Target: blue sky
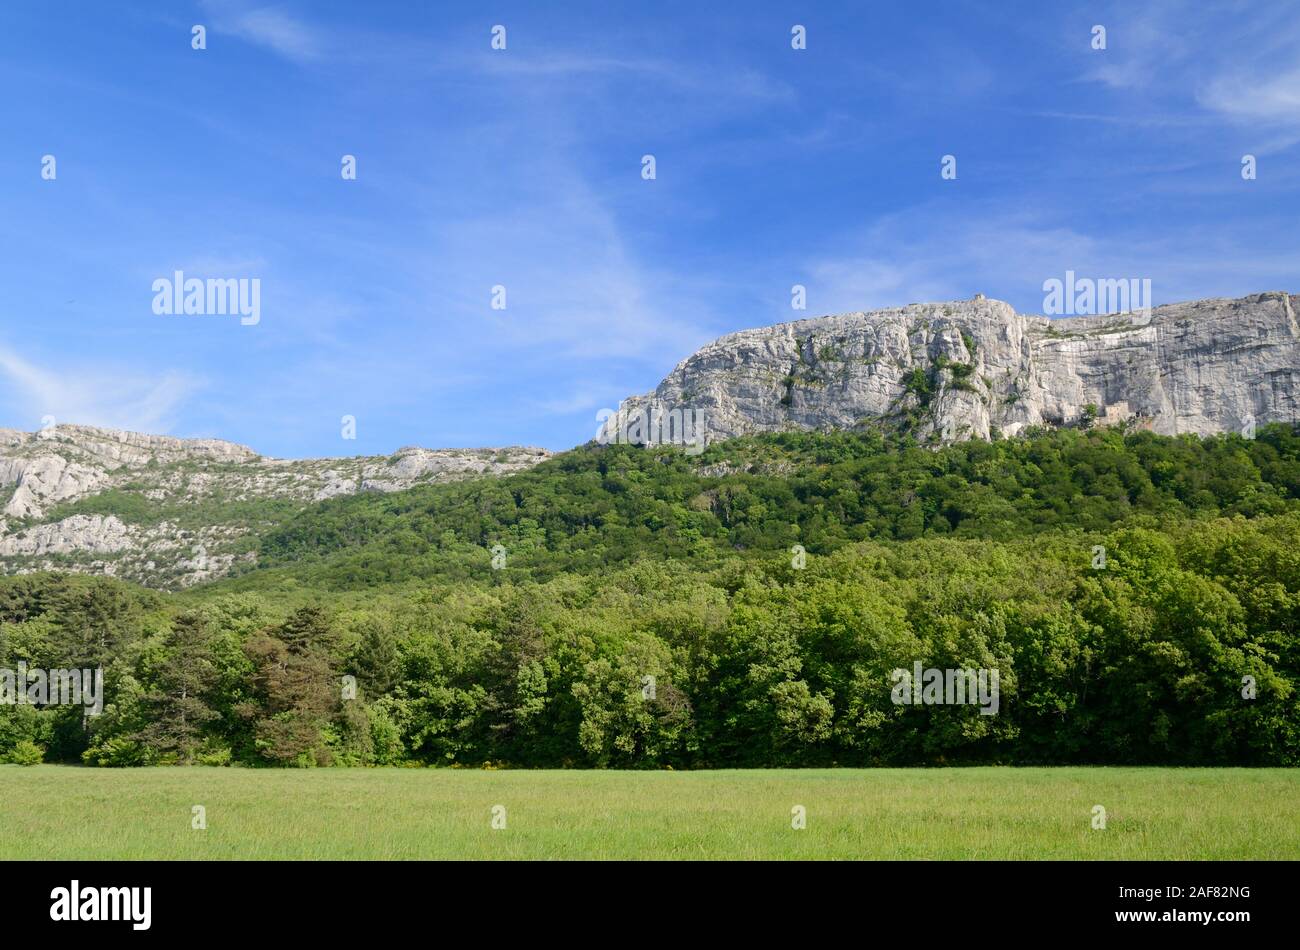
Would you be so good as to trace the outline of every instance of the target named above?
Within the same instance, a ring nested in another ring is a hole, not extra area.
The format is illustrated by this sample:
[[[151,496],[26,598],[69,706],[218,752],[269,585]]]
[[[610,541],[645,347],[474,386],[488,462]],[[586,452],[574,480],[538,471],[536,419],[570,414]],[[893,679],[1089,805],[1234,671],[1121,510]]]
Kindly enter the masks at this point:
[[[806,316],[984,294],[1039,313],[1044,280],[1065,274],[1151,278],[1156,303],[1300,287],[1300,17],[1286,4],[991,2],[906,3],[288,3],[210,2],[6,5],[0,39],[4,137],[0,152],[0,426],[34,430],[43,418],[234,440],[280,456],[386,453],[399,447],[528,444],[564,449],[594,436],[597,411],[653,387],[681,358],[722,333]],[[261,279],[261,323],[242,327],[237,317],[154,315],[152,281],[178,270],[194,277]],[[808,286],[808,311],[790,310],[790,287]],[[207,50],[191,50],[191,25],[206,25]],[[807,27],[808,49],[791,50],[791,25]],[[1258,180],[1242,181],[1242,155],[1257,156]],[[342,155],[357,156],[357,181],[340,178]],[[957,156],[957,180],[940,179],[942,155]],[[492,25],[506,25],[507,50],[490,49]],[[341,416],[357,417],[357,440],[341,439]],[[507,287],[507,310],[490,309],[494,284]],[[1107,50],[1091,49],[1093,24],[1107,27]],[[657,179],[642,180],[641,156],[655,155]],[[58,178],[41,180],[41,160],[54,154]]]

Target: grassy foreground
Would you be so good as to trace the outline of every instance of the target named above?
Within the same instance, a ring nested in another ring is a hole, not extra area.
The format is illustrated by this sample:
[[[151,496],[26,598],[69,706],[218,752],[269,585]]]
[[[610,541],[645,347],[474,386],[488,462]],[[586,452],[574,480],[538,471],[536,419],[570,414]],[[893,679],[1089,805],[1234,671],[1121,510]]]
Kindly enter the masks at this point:
[[[14,859],[542,859],[575,858],[662,859],[1293,859],[1300,858],[1300,769],[1020,768],[643,772],[589,771],[487,771],[408,769],[256,770],[207,768],[97,769],[60,766],[0,766],[0,826],[5,829],[2,857]],[[1108,810],[1106,830],[1091,830],[1092,808],[1100,803]],[[205,807],[207,830],[191,829],[192,806]],[[791,809],[806,808],[807,829],[791,829]],[[506,829],[492,830],[492,809],[505,806]]]

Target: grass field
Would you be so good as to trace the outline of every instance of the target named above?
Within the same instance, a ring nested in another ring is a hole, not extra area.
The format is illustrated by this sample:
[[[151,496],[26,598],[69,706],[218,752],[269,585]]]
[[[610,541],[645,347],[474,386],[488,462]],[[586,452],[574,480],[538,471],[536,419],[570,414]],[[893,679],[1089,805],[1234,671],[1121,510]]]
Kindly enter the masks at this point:
[[[256,770],[207,768],[99,769],[58,766],[0,766],[0,854],[9,859],[544,859],[571,858],[667,859],[690,858],[781,859],[1300,859],[1300,769],[1025,768],[722,771],[702,772],[486,771],[410,769]],[[1107,828],[1092,830],[1092,808],[1100,803],[1107,809]],[[191,829],[193,805],[205,807],[207,830]],[[807,829],[793,830],[791,809],[806,808]],[[491,828],[495,805],[505,806],[506,828]]]

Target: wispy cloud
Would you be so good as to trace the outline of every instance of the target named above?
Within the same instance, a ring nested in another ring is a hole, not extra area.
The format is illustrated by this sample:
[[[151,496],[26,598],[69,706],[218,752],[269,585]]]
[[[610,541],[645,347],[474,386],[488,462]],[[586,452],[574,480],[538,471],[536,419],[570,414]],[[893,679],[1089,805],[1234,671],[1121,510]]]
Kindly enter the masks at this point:
[[[708,336],[709,308],[687,275],[664,273],[640,260],[629,248],[620,224],[597,190],[569,170],[557,170],[550,196],[536,195],[516,204],[507,215],[474,217],[440,222],[440,272],[465,291],[456,308],[471,314],[483,314],[489,287],[499,284],[506,288],[507,310],[474,318],[473,327],[491,319],[492,333],[476,345],[481,352],[503,354],[520,349],[543,349],[558,358],[602,360],[612,358],[666,359]]]
[[[1277,286],[1276,274],[1289,272],[1300,247],[1300,239],[1271,240],[1265,253],[1252,241],[1253,223],[1224,222],[1171,235],[1148,232],[1139,221],[1129,231],[1095,235],[1052,219],[1051,212],[1029,213],[983,209],[979,214],[955,215],[931,205],[884,217],[852,237],[844,236],[836,243],[849,249],[806,262],[810,315],[872,309],[921,302],[967,299],[979,291],[1011,303],[1022,312],[1041,313],[1042,282],[1071,270],[1084,277],[1151,278],[1157,303],[1296,288]]]
[[[198,381],[185,374],[171,371],[151,376],[97,367],[62,365],[56,368],[38,365],[5,346],[0,346],[0,397],[10,404],[10,412],[19,418],[27,418],[32,429],[39,427],[45,417],[50,416],[58,423],[77,423],[147,432],[168,432],[184,402],[200,387]]]
[[[1207,12],[1204,5],[1168,0],[1135,7],[1116,7],[1096,14],[1096,20],[1108,27],[1108,49],[1089,53],[1084,78],[1130,95],[1125,104],[1149,110],[1160,102],[1168,109],[1178,105],[1251,126],[1271,125],[1300,131],[1300,69],[1293,65],[1300,56],[1300,22],[1282,7],[1247,10],[1240,5]],[[1273,145],[1278,148],[1293,144],[1297,137],[1286,136]],[[1195,15],[1209,12],[1213,22],[1196,21]],[[1169,117],[1179,123],[1187,121],[1187,114]],[[1140,124],[1153,124],[1148,116]],[[1129,121],[1112,116],[1110,121]]]
[[[583,387],[571,390],[540,402],[537,408],[546,414],[563,415],[601,408],[615,404],[629,395],[626,390],[610,386],[604,387]]]
[[[623,79],[651,83],[662,92],[705,94],[715,99],[722,98],[728,101],[749,100],[759,103],[786,102],[795,100],[795,92],[792,86],[757,69],[741,65],[728,66],[716,64],[707,69],[683,62],[643,57],[623,57],[594,55],[577,50],[567,51],[562,50],[542,55],[518,55],[504,56],[487,54],[463,57],[459,62],[459,68],[476,67],[490,74],[531,79],[587,79],[599,77],[607,81]]]
[[[1180,75],[1187,66],[1199,63],[1191,54],[1196,46],[1185,37],[1186,6],[1178,0],[1164,2],[1154,1],[1136,7],[1126,4],[1097,9],[1092,19],[1106,30],[1106,49],[1089,51],[1085,78],[1119,90],[1143,89],[1166,82],[1176,69]],[[1205,66],[1205,59],[1201,56],[1199,65]],[[1075,35],[1071,42],[1079,42]]]
[[[1259,74],[1232,73],[1217,76],[1208,84],[1199,97],[1203,105],[1234,118],[1286,123],[1300,127],[1300,67],[1283,73]]]
[[[316,27],[278,7],[249,8],[243,5],[209,1],[203,5],[213,16],[212,27],[214,31],[238,37],[246,41],[263,47],[296,63],[305,64],[321,59],[329,45],[326,35]]]
[[[1108,124],[1147,127],[1191,127],[1205,124],[1205,119],[1192,116],[1158,115],[1112,115],[1096,113],[1080,113],[1050,110],[1041,110],[1029,113],[1037,117],[1075,121],[1099,122]]]

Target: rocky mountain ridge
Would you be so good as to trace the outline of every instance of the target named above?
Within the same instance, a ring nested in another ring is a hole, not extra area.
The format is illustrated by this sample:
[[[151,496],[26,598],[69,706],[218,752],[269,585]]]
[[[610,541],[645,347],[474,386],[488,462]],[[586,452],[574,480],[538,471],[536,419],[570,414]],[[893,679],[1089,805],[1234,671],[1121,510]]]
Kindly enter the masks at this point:
[[[524,447],[432,450],[408,446],[389,456],[291,460],[262,457],[246,446],[214,439],[182,439],[76,425],[58,425],[32,433],[0,429],[0,570],[9,573],[46,569],[66,569],[122,576],[154,586],[185,586],[226,574],[238,563],[255,559],[253,537],[279,515],[319,500],[360,491],[398,491],[421,484],[504,474],[530,467],[551,455],[545,449]]]
[[[1234,299],[1219,298],[1160,306],[1143,313],[1061,318],[1019,314],[1006,302],[982,298],[813,318],[725,335],[682,361],[653,392],[627,400],[607,423],[607,440],[638,441],[636,428],[687,409],[700,416],[710,442],[750,433],[800,429],[850,428],[879,424],[909,429],[925,442],[1012,436],[1030,426],[1116,424],[1144,427],[1163,434],[1239,431],[1271,421],[1294,421],[1300,408],[1300,297],[1278,291]]]
[[[1300,296],[1273,291],[1236,299],[1220,298],[1160,306],[1144,313],[1054,319],[1017,313],[1008,303],[982,298],[813,318],[728,334],[684,359],[651,394],[630,398],[606,422],[600,441],[685,442],[694,453],[710,442],[750,433],[877,426],[906,430],[925,443],[1014,436],[1031,427],[1110,425],[1146,428],[1162,434],[1239,431],[1300,416]],[[64,424],[32,433],[0,428],[0,572],[60,569],[117,575],[155,587],[185,587],[255,564],[258,537],[300,508],[331,497],[365,491],[396,491],[422,484],[507,474],[528,468],[551,456],[544,448],[401,450],[389,456],[288,460],[263,457],[245,446],[214,439],[183,439]]]

